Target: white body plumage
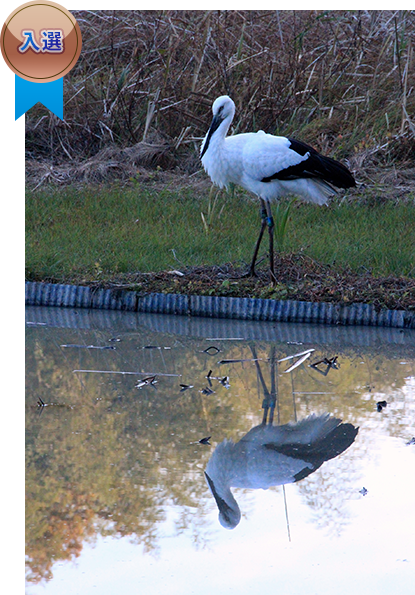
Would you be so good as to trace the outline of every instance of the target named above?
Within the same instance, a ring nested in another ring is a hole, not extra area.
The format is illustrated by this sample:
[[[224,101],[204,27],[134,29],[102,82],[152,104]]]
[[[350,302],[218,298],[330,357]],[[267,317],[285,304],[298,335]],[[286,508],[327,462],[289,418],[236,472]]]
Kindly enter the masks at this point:
[[[241,516],[239,507],[231,491],[231,487],[261,489],[296,482],[312,473],[326,461],[340,454],[353,442],[358,431],[352,424],[343,424],[340,419],[325,414],[320,416],[312,415],[297,423],[277,426],[263,424],[252,429],[237,444],[227,439],[217,446],[207,465],[205,473],[206,480],[219,508],[219,518],[222,525],[231,529],[239,523]]]
[[[256,133],[244,133],[226,137],[235,112],[234,102],[226,95],[215,100],[212,109],[214,117],[211,127],[205,137],[201,147],[202,164],[213,182],[221,187],[226,187],[231,182],[241,186],[263,199],[270,200],[289,195],[296,195],[306,200],[319,204],[325,204],[330,196],[336,193],[334,186],[336,182],[334,174],[331,180],[324,179],[323,172],[313,172],[307,169],[311,159],[317,155],[322,159],[328,160],[331,165],[336,164],[340,166],[339,187],[343,187],[346,168],[330,159],[322,157],[310,147],[286,137],[276,136],[260,131]],[[288,179],[281,179],[285,170],[289,175],[289,169],[303,163],[302,167]],[[350,174],[350,186],[353,179]],[[281,175],[266,181],[276,175]]]
[[[336,194],[336,188],[347,188],[355,186],[355,180],[347,168],[337,161],[319,154],[316,150],[302,142],[286,137],[269,135],[263,131],[226,136],[235,113],[235,104],[229,96],[221,96],[215,100],[212,107],[213,117],[212,123],[202,143],[200,156],[204,168],[214,183],[220,187],[226,187],[231,183],[241,186],[261,199],[262,207],[262,226],[251,266],[251,274],[254,274],[254,265],[265,224],[269,225],[270,241],[270,263],[271,277],[275,280],[273,269],[273,247],[272,240],[274,225],[269,202],[285,196],[295,195],[307,201],[322,205],[327,203],[329,197]]]
[[[241,186],[257,196],[266,200],[277,200],[285,196],[296,195],[310,201],[321,205],[326,204],[329,197],[336,193],[329,185],[318,181],[305,178],[292,180],[281,180],[275,179],[268,182],[261,181],[277,172],[299,163],[308,159],[308,152],[303,156],[290,149],[290,141],[285,137],[278,137],[260,131],[256,133],[245,133],[225,138],[218,137],[210,141],[208,150],[202,158],[202,162],[205,169],[212,181],[221,188],[228,186],[230,182]]]

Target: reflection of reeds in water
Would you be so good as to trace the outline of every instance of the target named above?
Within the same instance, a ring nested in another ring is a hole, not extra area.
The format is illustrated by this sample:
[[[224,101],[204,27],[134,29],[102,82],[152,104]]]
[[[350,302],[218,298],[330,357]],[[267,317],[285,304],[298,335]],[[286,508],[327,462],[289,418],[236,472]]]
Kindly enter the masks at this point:
[[[373,348],[361,348],[363,355],[351,348],[337,349],[339,369],[331,369],[326,377],[307,365],[335,354],[315,344],[312,356],[288,374],[282,373],[292,360],[276,364],[278,360],[306,350],[309,345],[288,345],[282,342],[248,342],[233,334],[236,340],[198,339],[167,333],[149,332],[140,316],[135,332],[124,329],[115,350],[61,349],[61,344],[104,345],[115,330],[81,329],[58,328],[51,325],[27,328],[27,431],[26,472],[27,552],[30,572],[29,579],[35,582],[49,577],[57,560],[70,560],[79,555],[85,542],[99,535],[128,536],[149,551],[156,551],[160,537],[159,529],[173,500],[179,519],[176,532],[191,532],[194,543],[202,547],[209,541],[208,517],[213,503],[203,480],[203,471],[215,446],[226,438],[238,439],[261,421],[263,414],[264,386],[270,395],[278,394],[274,412],[274,424],[295,421],[294,404],[298,420],[314,412],[330,411],[338,417],[361,426],[377,427],[386,435],[401,436],[404,429],[411,432],[405,443],[415,434],[410,424],[413,419],[413,398],[403,390],[413,367],[413,358],[405,355],[408,365],[402,365],[398,350],[390,357],[372,354]],[[360,490],[359,459],[372,456],[370,436],[361,430],[358,441],[345,457],[333,460],[296,485],[318,524],[333,533],[349,521],[344,503],[357,484]],[[388,395],[389,422],[382,421],[374,407],[382,392]],[[148,378],[144,372],[157,373],[157,391],[150,385],[136,389],[137,377]],[[208,395],[198,392],[208,384],[209,375],[214,392]],[[214,344],[220,351],[210,355],[205,349]],[[197,442],[210,435],[211,446]],[[287,502],[291,518],[290,491],[287,487]],[[344,491],[339,490],[338,477],[342,477]],[[80,368],[94,373],[74,374]],[[219,366],[220,358],[233,362]],[[258,377],[258,364],[261,369],[263,383]],[[190,388],[181,393],[181,383]],[[247,511],[245,496],[240,499]],[[284,515],[282,504],[278,514]]]

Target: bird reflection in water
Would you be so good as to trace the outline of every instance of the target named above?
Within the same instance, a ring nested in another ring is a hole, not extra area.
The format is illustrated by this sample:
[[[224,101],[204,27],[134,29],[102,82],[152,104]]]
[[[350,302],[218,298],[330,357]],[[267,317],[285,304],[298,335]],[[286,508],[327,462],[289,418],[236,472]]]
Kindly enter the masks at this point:
[[[241,512],[230,488],[242,488],[263,489],[300,481],[318,469],[323,463],[340,455],[352,444],[359,429],[327,413],[322,415],[311,415],[301,420],[282,425],[273,425],[275,409],[277,402],[275,376],[275,357],[271,357],[271,391],[267,389],[258,363],[256,362],[258,377],[264,392],[263,408],[264,412],[262,423],[252,429],[236,443],[226,439],[216,447],[207,465],[205,472],[206,481],[219,509],[219,520],[222,526],[228,529],[233,529],[240,523]]]

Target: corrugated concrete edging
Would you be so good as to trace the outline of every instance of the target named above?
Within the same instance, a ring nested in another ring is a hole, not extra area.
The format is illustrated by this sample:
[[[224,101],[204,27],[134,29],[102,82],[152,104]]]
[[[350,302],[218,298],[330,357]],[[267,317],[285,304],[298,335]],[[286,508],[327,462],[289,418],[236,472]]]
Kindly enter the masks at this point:
[[[344,305],[329,303],[317,303],[289,300],[280,301],[268,299],[250,298],[238,298],[173,294],[151,294],[143,295],[137,292],[119,289],[98,289],[82,286],[32,282],[26,282],[25,291],[25,305],[104,309],[151,313],[185,315],[232,319],[277,322],[293,322],[327,324],[373,326],[415,329],[415,312],[399,310],[376,310],[373,305],[367,304]]]

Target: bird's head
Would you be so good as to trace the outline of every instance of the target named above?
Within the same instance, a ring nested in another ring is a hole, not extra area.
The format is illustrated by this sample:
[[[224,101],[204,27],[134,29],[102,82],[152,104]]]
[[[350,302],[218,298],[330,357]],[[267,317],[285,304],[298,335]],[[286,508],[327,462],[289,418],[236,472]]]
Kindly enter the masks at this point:
[[[220,524],[227,529],[234,529],[239,523],[241,519],[241,513],[239,507],[230,490],[228,489],[221,496],[219,493],[213,481],[205,471],[205,477],[212,494],[214,497],[219,510],[219,514],[218,516]]]
[[[213,117],[221,121],[222,121],[229,117],[233,118],[235,111],[235,105],[232,99],[229,96],[225,95],[217,98],[212,105],[212,109]]]
[[[235,105],[233,101],[230,97],[225,95],[217,98],[212,105],[213,119],[211,125],[202,145],[200,158],[202,158],[208,148],[211,139],[213,135],[223,122],[226,122],[223,127],[223,137],[225,136],[234,116],[235,110]]]

